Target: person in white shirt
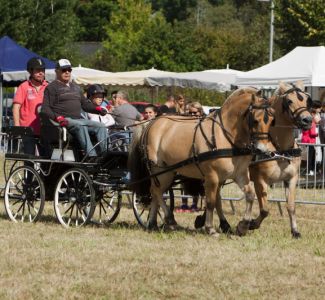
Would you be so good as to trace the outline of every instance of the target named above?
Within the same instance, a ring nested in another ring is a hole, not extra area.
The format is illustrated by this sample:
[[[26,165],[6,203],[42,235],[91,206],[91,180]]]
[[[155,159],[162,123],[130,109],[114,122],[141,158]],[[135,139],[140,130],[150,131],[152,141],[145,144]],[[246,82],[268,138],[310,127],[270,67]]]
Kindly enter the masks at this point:
[[[88,87],[87,92],[87,97],[94,105],[98,106],[102,106],[104,99],[106,95],[106,92],[102,86],[97,84],[93,84]],[[102,123],[107,127],[111,126],[115,124],[115,120],[114,119],[110,114],[106,114],[105,116],[97,115],[99,114],[88,113],[87,115],[88,119]],[[105,108],[109,111],[111,111],[111,108],[106,106]]]

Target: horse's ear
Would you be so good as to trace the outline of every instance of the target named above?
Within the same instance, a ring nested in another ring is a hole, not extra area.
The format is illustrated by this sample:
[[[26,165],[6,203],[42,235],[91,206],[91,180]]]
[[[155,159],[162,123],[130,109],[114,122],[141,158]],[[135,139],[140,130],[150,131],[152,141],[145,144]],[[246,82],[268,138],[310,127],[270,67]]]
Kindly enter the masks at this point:
[[[295,86],[301,90],[302,91],[304,91],[304,84],[302,80],[300,80],[296,82],[295,85]]]
[[[281,81],[280,80],[279,85],[280,94],[283,94],[284,93],[289,89],[287,84],[285,82]]]

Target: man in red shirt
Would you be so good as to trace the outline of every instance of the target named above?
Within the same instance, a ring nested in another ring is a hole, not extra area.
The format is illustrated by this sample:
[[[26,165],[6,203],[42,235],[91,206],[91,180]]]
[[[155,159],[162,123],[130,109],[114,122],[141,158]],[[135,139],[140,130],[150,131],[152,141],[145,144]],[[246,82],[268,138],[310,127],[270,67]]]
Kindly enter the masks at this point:
[[[40,123],[38,113],[38,107],[42,104],[45,89],[48,84],[45,80],[45,64],[42,59],[37,57],[32,57],[27,63],[27,70],[30,74],[30,78],[26,81],[21,84],[18,88],[13,101],[13,120],[15,126],[22,126],[31,127],[33,130],[35,135],[39,135],[40,131]],[[32,138],[23,138],[24,150],[25,153],[35,155],[35,140]]]

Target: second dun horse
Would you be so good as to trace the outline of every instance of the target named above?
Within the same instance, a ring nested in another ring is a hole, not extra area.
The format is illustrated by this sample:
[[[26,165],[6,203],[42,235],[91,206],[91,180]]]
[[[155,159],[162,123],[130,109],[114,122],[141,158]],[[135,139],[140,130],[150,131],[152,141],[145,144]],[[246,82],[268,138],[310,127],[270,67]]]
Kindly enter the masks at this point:
[[[236,90],[227,98],[219,113],[214,112],[202,120],[177,116],[162,116],[154,120],[140,132],[134,135],[129,154],[129,167],[131,174],[131,188],[140,196],[148,197],[150,194],[152,199],[148,228],[152,229],[157,228],[157,212],[160,205],[164,211],[166,224],[172,226],[176,224],[173,214],[167,207],[162,195],[171,185],[177,174],[192,178],[203,179],[206,197],[207,216],[205,220],[205,228],[208,234],[217,234],[213,224],[213,212],[215,207],[219,215],[222,214],[221,204],[216,196],[222,183],[231,178],[236,182],[246,195],[246,210],[243,221],[239,222],[237,227],[239,234],[246,231],[251,218],[251,211],[254,198],[254,190],[249,181],[248,166],[251,161],[254,148],[262,152],[267,152],[269,131],[273,118],[273,111],[265,100],[260,95],[256,89],[250,88]]]
[[[290,220],[292,237],[297,238],[301,236],[297,228],[295,209],[295,195],[301,161],[301,151],[294,139],[294,133],[293,131],[295,127],[306,130],[310,128],[312,123],[312,117],[308,109],[311,104],[311,99],[309,95],[303,92],[304,87],[302,82],[297,82],[294,86],[283,83],[280,84],[275,94],[270,100],[275,111],[275,126],[271,128],[270,134],[272,143],[269,147],[273,147],[272,151],[278,159],[257,163],[250,166],[250,176],[254,184],[260,208],[260,215],[255,219],[250,222],[250,229],[255,229],[259,228],[264,218],[268,216],[267,197],[267,186],[280,181],[284,182],[288,213]]]

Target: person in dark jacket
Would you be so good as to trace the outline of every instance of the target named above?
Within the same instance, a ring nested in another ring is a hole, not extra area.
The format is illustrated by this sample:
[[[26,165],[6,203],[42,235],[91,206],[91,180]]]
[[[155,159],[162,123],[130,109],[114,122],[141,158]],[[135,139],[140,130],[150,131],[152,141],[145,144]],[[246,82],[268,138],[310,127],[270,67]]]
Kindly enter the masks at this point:
[[[46,88],[44,92],[44,98],[41,111],[51,119],[59,123],[60,126],[64,127],[76,138],[85,154],[92,158],[97,156],[96,150],[93,147],[89,134],[95,134],[99,142],[101,140],[100,147],[101,152],[105,152],[107,147],[107,131],[105,125],[100,123],[82,118],[81,109],[90,113],[96,113],[102,115],[106,115],[108,110],[103,107],[96,106],[85,98],[79,86],[70,81],[72,69],[70,61],[66,59],[60,59],[56,65],[56,80],[50,83]]]

